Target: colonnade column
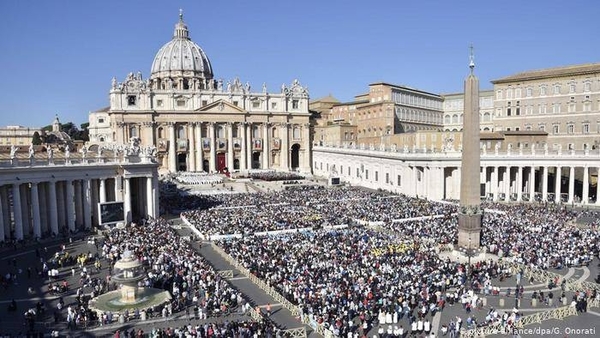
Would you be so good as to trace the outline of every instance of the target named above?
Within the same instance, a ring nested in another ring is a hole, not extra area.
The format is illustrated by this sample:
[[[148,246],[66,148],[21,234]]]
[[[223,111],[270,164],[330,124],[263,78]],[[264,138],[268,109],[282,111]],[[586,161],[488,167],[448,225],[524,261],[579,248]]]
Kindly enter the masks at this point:
[[[542,181],[542,199],[543,201],[547,201],[548,189],[548,166],[543,166],[542,169],[543,174]]]
[[[91,219],[91,209],[92,205],[91,190],[91,183],[89,179],[85,179],[83,182],[82,192],[83,202],[83,219],[84,217],[83,224],[85,229],[91,229],[92,224]]]
[[[263,159],[262,168],[265,169],[269,169],[270,156],[269,151],[269,144],[268,140],[269,138],[268,134],[269,130],[269,124],[270,123],[267,122],[263,123],[263,140],[262,144],[263,148],[262,151],[263,155]]]
[[[126,177],[124,179],[124,206],[125,220],[127,224],[131,222],[132,218],[131,201],[131,189],[130,178]]]
[[[530,185],[529,194],[530,192],[530,197],[529,201],[531,202],[534,201],[535,189],[536,186],[535,181],[535,166],[531,166],[530,169],[530,176],[529,181]]]
[[[154,199],[153,208],[153,212],[152,217],[155,218],[159,217],[160,212],[159,205],[159,181],[157,177],[153,176],[152,184],[153,188],[152,195]]]
[[[103,178],[99,180],[99,199],[100,203],[102,203],[106,202],[106,179]]]
[[[247,165],[247,169],[252,169],[253,164],[252,159],[253,154],[252,141],[252,125],[249,123],[244,126],[246,137],[247,135],[246,142],[246,149]]]
[[[196,166],[196,137],[195,132],[196,126],[195,122],[193,122],[188,124],[188,135],[189,141],[188,139],[189,148],[188,155],[189,153],[188,163],[189,167],[187,168],[188,170],[193,172],[197,171]]]
[[[57,203],[56,182],[54,181],[48,181],[49,193],[49,218],[51,233],[56,235],[59,231],[58,226],[58,216]]]
[[[216,157],[215,146],[216,141],[215,136],[215,123],[210,121],[209,126],[209,134],[210,144],[209,165],[209,172],[212,172],[211,173],[216,171],[216,167],[215,158]]]
[[[39,202],[39,198],[38,183],[31,183],[31,200],[32,206],[33,234],[34,238],[41,238],[42,233],[41,232],[40,208]]]
[[[522,200],[523,174],[523,167],[519,165],[516,180],[515,179],[516,183],[515,183],[517,190],[517,201],[521,201]]]
[[[75,225],[74,212],[75,214],[74,205],[74,190],[73,181],[71,180],[67,180],[66,183],[66,202],[67,222],[68,228],[71,232],[75,230]]]
[[[234,159],[233,138],[233,126],[231,122],[228,122],[227,125],[227,131],[226,129],[227,135],[227,167],[230,172],[234,170]]]
[[[600,205],[600,167],[596,168],[597,172],[597,176],[596,191],[596,199],[595,203],[596,205]]]
[[[195,145],[196,153],[196,171],[203,171],[203,149],[201,135],[202,137],[201,131],[202,133],[202,123],[198,122],[195,122],[195,130],[194,128],[195,133],[195,137],[196,147]]]
[[[83,225],[83,203],[82,196],[83,198],[82,188],[82,184],[81,180],[78,180],[74,181],[74,191],[75,213],[75,222],[76,228],[81,228]]]
[[[583,168],[583,180],[582,195],[582,199],[581,203],[586,204],[590,203],[589,202],[589,169],[586,164]]]
[[[491,175],[491,185],[492,183],[491,191],[493,195],[493,200],[494,202],[498,201],[498,185],[499,167],[494,165],[493,170],[493,171]]]
[[[0,209],[2,209],[2,215],[3,231],[5,235],[5,238],[9,238],[11,233],[11,228],[10,207],[8,203],[8,185],[0,186],[0,199],[5,202],[0,204]]]
[[[569,175],[569,182],[568,203],[573,203],[574,201],[574,190],[575,172],[575,168],[574,166],[570,166]]]
[[[28,184],[21,184],[20,186],[21,194],[20,192],[21,203],[22,221],[23,235],[29,234],[32,226],[30,216],[31,216],[30,211],[29,194],[30,190]]]
[[[562,168],[559,166],[556,167],[555,178],[555,200],[556,204],[561,202],[561,196],[560,198],[561,192],[561,184],[562,172]]]
[[[13,212],[15,232],[15,240],[23,240],[23,226],[21,206],[21,202],[20,185],[16,183],[12,184],[13,204]]]
[[[505,169],[505,171],[503,177],[504,191],[505,195],[504,197],[504,201],[510,201],[510,166],[506,166]]]
[[[146,178],[146,205],[147,211],[146,209],[147,216],[152,217],[153,217],[154,213],[154,205],[153,184],[153,176],[152,178],[151,176]]]
[[[247,158],[247,154],[249,147],[247,146],[246,129],[246,122],[243,122],[239,124],[239,126],[238,133],[241,134],[241,142],[240,159],[239,157],[240,163],[240,170],[245,170],[247,169],[246,162]]]
[[[5,241],[5,221],[3,209],[1,206],[8,202],[9,201],[4,201],[2,194],[0,194],[0,237],[0,241]],[[0,186],[0,190],[1,189],[4,187]]]
[[[173,122],[169,122],[168,124],[167,122],[168,130],[169,143],[168,162],[168,167],[170,172],[174,173],[177,171],[176,150],[175,128],[175,124]]]
[[[282,139],[280,153],[281,151],[281,161],[280,165],[282,169],[288,171],[290,166],[289,159],[289,155],[290,151],[289,146],[289,124],[287,123],[283,123],[281,124],[282,134]]]
[[[142,141],[143,144],[149,145],[153,145],[155,144],[154,135],[154,128],[155,122],[150,121],[148,122],[144,122],[143,125],[145,128],[145,135],[143,140]]]

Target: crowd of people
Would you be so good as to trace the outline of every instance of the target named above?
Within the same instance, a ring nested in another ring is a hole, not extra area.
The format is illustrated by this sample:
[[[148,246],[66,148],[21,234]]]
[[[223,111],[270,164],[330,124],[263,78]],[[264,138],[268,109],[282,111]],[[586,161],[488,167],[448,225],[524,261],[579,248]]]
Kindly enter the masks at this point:
[[[187,185],[207,185],[222,184],[223,180],[222,176],[213,174],[209,174],[204,172],[179,172],[173,175],[172,179],[179,183]]]

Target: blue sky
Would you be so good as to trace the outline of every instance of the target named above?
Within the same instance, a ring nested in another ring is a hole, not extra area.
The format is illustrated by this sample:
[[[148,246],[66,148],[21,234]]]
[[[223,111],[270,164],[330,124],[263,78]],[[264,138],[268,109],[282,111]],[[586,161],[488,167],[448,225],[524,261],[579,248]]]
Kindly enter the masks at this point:
[[[341,101],[349,101],[366,90],[369,83],[381,81],[409,86],[434,93],[462,92],[463,80],[468,73],[468,46],[474,44],[476,66],[482,89],[491,89],[491,80],[527,70],[585,63],[600,62],[600,46],[598,42],[600,2],[595,0],[565,1],[474,1],[426,1],[375,0],[371,1],[313,0],[294,1],[280,0],[232,0],[228,1],[184,0],[157,1],[153,0],[51,1],[20,0],[16,1],[0,1],[0,62],[3,76],[0,82],[0,126],[19,125],[38,127],[50,124],[56,113],[63,122],[71,121],[77,124],[87,122],[88,112],[108,106],[108,92],[113,75],[122,80],[130,70],[148,76],[155,53],[170,39],[181,7],[192,39],[201,46],[211,61],[216,78],[230,79],[237,77],[259,89],[264,81],[270,89],[297,79],[308,88],[313,99],[331,94]]]

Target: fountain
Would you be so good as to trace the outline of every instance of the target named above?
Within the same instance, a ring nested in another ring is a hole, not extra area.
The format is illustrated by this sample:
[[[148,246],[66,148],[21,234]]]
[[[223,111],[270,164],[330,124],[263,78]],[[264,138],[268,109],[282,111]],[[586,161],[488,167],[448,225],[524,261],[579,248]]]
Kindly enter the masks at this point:
[[[150,287],[139,287],[138,283],[146,277],[143,270],[142,263],[135,257],[131,251],[125,251],[122,255],[121,259],[116,262],[114,268],[114,274],[111,279],[121,286],[118,290],[108,292],[98,296],[90,301],[90,308],[99,314],[103,312],[111,312],[114,314],[119,314],[123,311],[136,309],[143,311],[158,305],[168,302],[171,298],[170,292]]]

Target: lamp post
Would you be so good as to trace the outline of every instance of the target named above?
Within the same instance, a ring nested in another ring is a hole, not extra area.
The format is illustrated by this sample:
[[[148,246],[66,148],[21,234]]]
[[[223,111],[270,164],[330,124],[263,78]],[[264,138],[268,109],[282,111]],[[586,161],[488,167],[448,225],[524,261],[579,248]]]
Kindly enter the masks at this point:
[[[469,289],[471,286],[470,284],[471,280],[471,255],[472,257],[471,244],[472,240],[470,236],[469,235],[468,242],[467,256],[468,260],[468,267],[466,271],[467,271],[467,281],[469,285]]]

